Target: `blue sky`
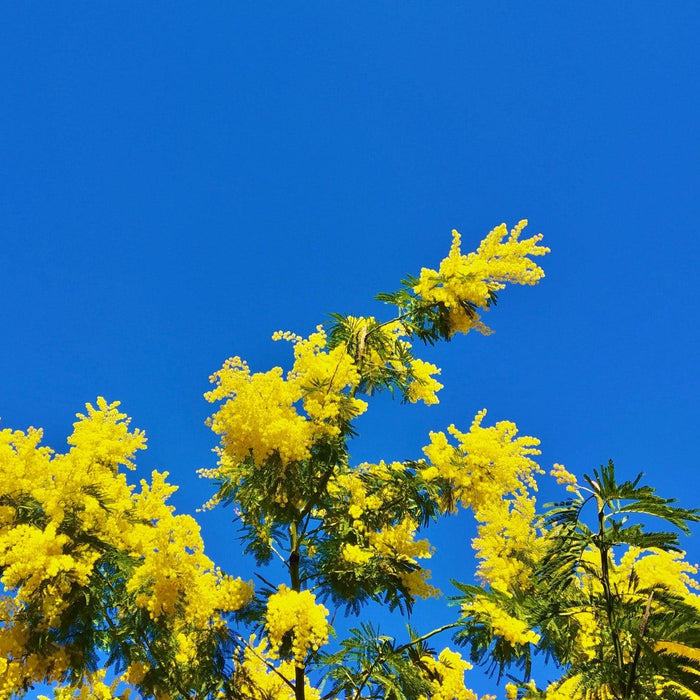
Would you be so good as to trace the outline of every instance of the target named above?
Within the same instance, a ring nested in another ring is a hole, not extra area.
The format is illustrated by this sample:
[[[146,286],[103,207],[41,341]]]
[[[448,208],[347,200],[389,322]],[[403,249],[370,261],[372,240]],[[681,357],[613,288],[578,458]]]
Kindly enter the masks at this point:
[[[486,320],[497,332],[491,337],[464,336],[424,354],[443,368],[441,403],[436,407],[403,406],[381,399],[361,421],[356,460],[416,458],[430,431],[454,423],[466,429],[477,410],[487,406],[490,420],[510,419],[543,442],[542,467],[560,461],[579,474],[613,458],[625,476],[643,471],[663,495],[678,496],[687,507],[700,505],[697,493],[699,238],[698,59],[699,4],[681,1],[578,4],[531,2],[93,3],[12,3],[2,8],[0,27],[0,323],[0,413],[3,427],[43,426],[47,443],[61,451],[77,410],[100,394],[117,401],[149,435],[149,449],[139,460],[141,474],[165,468],[182,488],[173,499],[179,510],[190,513],[210,496],[194,469],[213,465],[215,438],[205,426],[207,378],[229,355],[242,355],[256,371],[286,362],[284,348],[268,339],[279,328],[307,334],[330,313],[388,314],[372,296],[397,288],[401,277],[438,264],[449,248],[452,227],[462,232],[465,249],[472,247],[496,224],[529,218],[529,233],[543,232],[552,252],[543,262],[547,276],[537,288],[507,289]],[[472,575],[471,522],[461,517],[436,532],[438,582]],[[227,513],[201,518],[209,553],[232,572],[249,576],[250,565],[239,557]],[[491,685],[474,672],[474,687],[484,693]],[[700,545],[688,541],[690,560],[700,560]]]

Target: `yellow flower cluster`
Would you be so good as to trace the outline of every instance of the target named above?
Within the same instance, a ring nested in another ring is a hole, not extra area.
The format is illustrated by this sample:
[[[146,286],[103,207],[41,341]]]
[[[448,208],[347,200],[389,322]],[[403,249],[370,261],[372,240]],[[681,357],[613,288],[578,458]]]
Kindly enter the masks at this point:
[[[550,473],[556,480],[559,485],[565,485],[567,491],[577,493],[579,492],[579,486],[575,475],[571,473],[561,464],[554,464]]]
[[[367,494],[367,481],[362,477],[370,474],[382,480],[387,480],[392,471],[405,468],[399,463],[394,463],[390,465],[381,462],[377,465],[363,464],[352,471],[338,472],[330,479],[327,488],[328,494],[337,498],[347,504],[350,517],[354,519],[354,526],[360,530],[364,529],[365,523],[361,520],[363,513],[375,511],[387,500],[396,495],[389,483],[377,493]]]
[[[481,620],[491,628],[494,634],[504,639],[513,645],[537,644],[540,638],[538,634],[528,628],[524,622],[510,615],[497,605],[486,598],[479,597],[472,602],[463,606],[463,612]]]
[[[133,454],[146,446],[143,431],[130,431],[127,416],[100,397],[95,408],[88,403],[86,415],[80,414],[68,442],[72,447],[67,454],[56,454],[49,448],[40,446],[41,430],[0,431],[0,494],[5,505],[0,508],[0,582],[9,595],[1,602],[0,625],[0,698],[5,698],[29,683],[59,680],[70,664],[64,650],[56,650],[41,656],[28,653],[26,646],[29,638],[23,613],[28,605],[39,612],[45,630],[59,625],[68,605],[67,593],[93,582],[96,566],[100,566],[105,550],[115,550],[132,559],[135,568],[126,585],[138,605],[148,610],[153,618],[166,619],[174,632],[185,633],[188,628],[223,624],[219,613],[238,609],[248,602],[253,594],[250,585],[221,573],[204,554],[198,524],[188,516],[175,515],[166,500],[176,488],[167,483],[165,474],[153,473],[151,483],[142,480],[140,492],[128,484],[119,467],[133,468]]]
[[[542,472],[530,456],[540,454],[538,439],[526,436],[517,437],[517,428],[513,422],[502,421],[491,427],[481,426],[486,414],[485,408],[477,414],[468,433],[461,432],[452,425],[447,430],[459,445],[452,445],[444,432],[431,432],[429,445],[422,449],[428,460],[426,475],[437,476],[452,482],[456,501],[460,501],[464,507],[472,507],[476,512],[487,503],[500,499],[506,494],[519,492],[531,488],[537,490],[533,475]],[[431,467],[435,467],[436,473],[431,471]]]
[[[373,562],[396,575],[411,596],[425,598],[439,596],[439,590],[427,583],[431,572],[421,567],[416,560],[431,557],[434,552],[427,539],[415,541],[415,534],[418,529],[417,523],[407,516],[399,523],[370,526],[371,518],[363,518],[366,513],[373,514],[379,511],[382,505],[397,499],[400,495],[394,483],[393,475],[406,469],[404,464],[397,462],[389,464],[382,462],[378,464],[363,464],[352,472],[338,473],[328,483],[328,493],[347,505],[348,514],[359,537],[358,543],[345,543],[340,551],[344,561],[360,567]],[[368,494],[366,477],[370,475],[383,484],[377,492]],[[409,563],[412,568],[407,572],[403,565]]]
[[[685,552],[669,552],[654,548],[643,549],[636,547],[630,547],[621,558],[620,565],[614,569],[613,579],[621,589],[625,587],[633,573],[637,579],[637,587],[641,589],[649,589],[657,587],[662,587],[672,593],[681,597],[689,604],[700,609],[700,596],[692,591],[700,589],[700,584],[691,575],[697,575],[698,567],[684,560]]]
[[[320,325],[315,332],[306,339],[297,340],[294,344],[294,365],[288,380],[297,384],[302,392],[302,403],[305,411],[314,424],[317,433],[335,435],[340,432],[337,422],[343,411],[346,419],[364,413],[367,407],[366,402],[346,394],[346,390],[356,388],[360,382],[360,375],[353,358],[347,351],[344,344],[339,345],[329,351],[325,350],[328,338]]]
[[[508,682],[505,687],[506,695],[506,700],[517,700],[517,696],[518,690],[517,686],[515,684]]]
[[[579,673],[562,681],[558,681],[549,685],[546,690],[545,696],[545,700],[616,700],[617,694],[613,693],[606,684],[602,684],[594,690],[586,689],[582,686],[582,677]]]
[[[444,386],[431,376],[442,371],[434,364],[418,359],[411,361],[411,362],[411,372],[414,376],[414,380],[410,382],[408,389],[408,400],[413,403],[423,401],[426,405],[430,405],[440,403],[436,393]]]
[[[129,433],[130,418],[118,411],[119,402],[108,404],[103,397],[98,397],[96,409],[90,403],[86,404],[87,415],[77,413],[78,422],[74,423],[74,431],[67,441],[72,447],[71,458],[75,467],[82,465],[89,469],[94,463],[111,466],[114,470],[121,465],[133,469],[134,465],[130,458],[138,449],[145,449],[146,438],[144,432],[137,429]]]
[[[212,375],[212,381],[217,383],[217,387],[204,395],[208,401],[226,400],[210,420],[210,426],[216,434],[221,435],[224,453],[234,467],[251,455],[256,462],[263,462],[274,452],[278,453],[283,464],[308,458],[313,436],[313,424],[297,412],[294,404],[301,398],[301,390],[296,384],[284,381],[282,368],[276,367],[267,372],[251,374],[248,365],[237,356],[227,360],[221,370]]]
[[[511,498],[493,499],[483,504],[475,514],[479,522],[477,537],[472,540],[472,547],[476,550],[479,561],[477,576],[484,585],[489,584],[491,588],[505,592],[510,591],[514,585],[524,590],[528,587],[533,563],[540,559],[546,548],[546,539],[538,534],[534,525],[535,517],[535,498],[523,493],[517,493]]]
[[[465,671],[472,668],[471,664],[464,660],[458,652],[445,648],[436,660],[431,656],[425,655],[420,659],[430,672],[431,684],[430,700],[478,700],[477,694],[465,687],[464,680]],[[427,700],[426,695],[421,695],[418,700]]]
[[[294,663],[285,660],[276,665],[274,663],[275,656],[269,652],[267,642],[263,639],[258,645],[254,634],[246,645],[241,662],[237,665],[236,674],[238,681],[237,686],[241,698],[265,698],[265,700],[294,700],[295,696],[293,685],[295,678],[295,672]],[[311,686],[307,676],[305,682],[305,700],[320,700],[320,692]]]
[[[326,351],[327,336],[320,327],[306,339],[290,333],[276,332],[272,338],[294,342],[294,365],[284,378],[282,368],[276,367],[267,372],[251,374],[249,366],[238,357],[231,358],[210,378],[216,387],[204,395],[209,402],[224,401],[222,405],[209,421],[212,430],[222,436],[222,457],[217,475],[235,476],[241,465],[251,454],[256,463],[262,463],[276,452],[283,466],[306,459],[314,442],[321,437],[337,435],[340,431],[339,422],[362,414],[368,405],[351,394],[359,383],[360,377],[353,358],[342,345]]]
[[[583,610],[572,613],[572,616],[579,625],[576,635],[575,644],[579,655],[590,660],[596,658],[601,640],[601,631],[594,613],[588,610]]]
[[[152,524],[135,524],[130,536],[132,552],[139,557],[141,564],[127,584],[127,590],[136,594],[136,604],[146,609],[153,619],[174,615],[178,606],[184,606],[184,623],[205,626],[207,622],[218,618],[216,613],[237,610],[247,604],[252,596],[252,587],[239,579],[223,574],[204,553],[199,526],[193,518],[183,515],[174,515],[166,508]],[[141,501],[148,501],[153,491],[148,491],[144,481]],[[153,473],[154,484],[163,483],[166,474]],[[143,512],[152,512],[153,507],[146,505]]]
[[[687,604],[700,610],[700,596],[696,592],[700,587],[700,583],[692,576],[697,574],[698,568],[685,560],[683,552],[668,552],[654,548],[629,547],[617,564],[613,556],[609,555],[608,568],[611,587],[621,603],[642,611],[648,603],[652,610],[664,611],[663,604],[649,593],[654,589],[662,588],[679,597]],[[599,619],[595,607],[571,611],[571,618],[577,622],[574,655],[583,660],[596,658],[600,653],[600,647],[608,621]],[[600,551],[590,548],[583,552],[578,575],[581,588],[592,598],[602,595]],[[548,690],[547,698],[558,700],[571,692],[575,679],[569,679],[563,684],[554,684]],[[620,636],[623,653],[627,659],[632,654],[635,639],[626,633]],[[673,654],[698,653],[694,650],[674,648],[673,642],[661,642],[657,649]],[[569,697],[586,697],[583,695],[570,695]]]
[[[460,249],[461,238],[457,231],[452,231],[453,241],[449,255],[441,263],[438,271],[423,267],[414,292],[428,302],[443,304],[450,311],[450,331],[468,333],[472,328],[486,334],[491,331],[483,323],[476,312],[470,315],[464,310],[464,303],[483,310],[489,307],[493,292],[504,288],[506,282],[527,285],[536,284],[544,275],[543,270],[527,256],[541,256],[550,251],[547,247],[537,245],[542,238],[541,233],[523,241],[518,239],[528,221],[522,219],[511,232],[507,240],[503,240],[508,234],[506,225],[502,224],[491,231],[482,242],[476,252],[463,255]]]
[[[292,651],[295,664],[301,668],[305,665],[307,654],[315,651],[328,642],[330,627],[327,621],[328,611],[323,605],[317,603],[314,595],[309,591],[297,592],[281,584],[277,592],[268,598],[265,624],[271,647],[270,655],[278,656],[285,634],[292,633]]]
[[[464,507],[471,507],[478,522],[478,534],[472,543],[480,561],[477,576],[497,590],[507,591],[512,584],[526,585],[530,571],[529,560],[537,559],[543,552],[545,544],[535,529],[535,500],[528,492],[537,488],[534,475],[543,472],[531,457],[540,454],[538,439],[526,436],[518,437],[516,424],[504,420],[491,427],[483,427],[486,409],[476,415],[468,433],[462,432],[451,425],[447,432],[457,441],[454,445],[443,432],[430,432],[430,444],[423,449],[428,461],[421,472],[424,479],[431,481],[439,477],[450,483],[454,501],[445,505],[455,510],[458,502]]]
[[[131,689],[125,689],[120,692],[119,687],[123,682],[122,678],[118,677],[108,684],[105,679],[106,673],[103,669],[93,673],[89,673],[76,684],[58,688],[54,690],[53,700],[129,700],[138,696],[132,695]],[[50,700],[46,695],[40,695],[37,700]]]
[[[341,555],[346,562],[362,566],[372,560],[376,553],[371,549],[364,548],[360,546],[352,544],[343,544]]]
[[[388,526],[377,532],[367,532],[367,538],[370,548],[376,552],[378,556],[412,564],[415,568],[409,572],[400,572],[399,577],[410,595],[421,598],[436,597],[440,596],[440,591],[426,582],[431,572],[417,565],[416,559],[432,557],[433,551],[428,540],[424,539],[418,541],[414,540],[417,524],[409,518],[405,518],[402,522],[392,526]]]

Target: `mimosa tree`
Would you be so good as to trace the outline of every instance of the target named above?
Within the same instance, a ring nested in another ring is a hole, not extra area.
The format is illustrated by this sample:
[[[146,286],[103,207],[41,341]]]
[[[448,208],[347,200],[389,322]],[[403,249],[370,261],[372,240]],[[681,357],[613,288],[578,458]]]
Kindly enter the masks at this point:
[[[692,567],[683,560],[674,535],[646,532],[641,524],[627,524],[626,515],[639,512],[664,519],[683,530],[698,517],[632,482],[618,485],[611,466],[589,480],[584,488],[560,465],[552,473],[577,496],[538,516],[535,503],[538,439],[519,435],[514,422],[488,423],[485,410],[478,411],[471,425],[429,434],[422,454],[408,460],[355,464],[350,453],[356,418],[368,410],[373,396],[386,390],[405,402],[437,403],[439,368],[417,356],[418,348],[471,332],[490,333],[482,318],[507,283],[534,285],[544,274],[533,258],[546,254],[539,235],[520,240],[524,220],[509,233],[503,224],[489,233],[474,253],[461,254],[459,234],[437,270],[425,268],[396,292],[377,297],[396,311],[391,319],[336,315],[307,337],[279,330],[272,339],[291,344],[290,368],[253,373],[241,357],[230,357],[214,375],[206,399],[217,406],[208,424],[220,438],[217,465],[200,473],[216,486],[207,508],[232,508],[240,531],[230,535],[256,562],[262,584],[255,586],[221,570],[206,556],[198,524],[191,516],[176,514],[166,501],[176,488],[158,471],[134,486],[125,476],[146,439],[113,404],[101,398],[78,418],[65,455],[40,445],[41,430],[0,431],[0,568],[3,592],[0,628],[0,699],[23,695],[40,683],[55,684],[55,698],[241,698],[255,700],[477,700],[464,678],[470,664],[456,647],[468,647],[471,658],[511,675],[505,697],[556,698],[700,697],[700,618]],[[362,616],[372,600],[406,617],[419,600],[439,595],[424,564],[434,551],[423,535],[430,523],[463,509],[471,509],[477,523],[478,586],[458,584],[453,622],[433,630],[408,630],[403,640],[383,635]],[[541,688],[529,678],[532,655],[548,653],[560,678]],[[347,637],[334,641],[329,609],[356,615],[357,624]],[[597,529],[585,526],[584,505],[597,504]]]

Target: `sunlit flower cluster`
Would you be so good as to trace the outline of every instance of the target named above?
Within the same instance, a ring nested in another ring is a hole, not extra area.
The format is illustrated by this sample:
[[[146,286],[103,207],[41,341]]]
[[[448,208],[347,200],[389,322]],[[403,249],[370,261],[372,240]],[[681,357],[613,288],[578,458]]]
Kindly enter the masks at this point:
[[[540,638],[538,634],[532,630],[522,621],[510,615],[500,607],[491,601],[483,597],[479,597],[472,602],[463,606],[463,612],[473,616],[488,625],[496,636],[502,637],[512,645],[537,644]]]
[[[416,359],[411,362],[410,368],[414,379],[410,383],[408,387],[408,398],[410,402],[415,403],[422,400],[426,405],[438,404],[437,392],[444,386],[431,376],[440,373],[440,369],[435,365],[420,359]]]
[[[121,689],[124,680],[119,676],[108,683],[106,679],[106,671],[102,669],[88,674],[76,685],[61,687],[54,690],[53,699],[51,699],[44,695],[39,695],[38,700],[136,700],[139,696],[134,695],[129,688]]]
[[[285,377],[280,366],[265,372],[251,374],[248,364],[238,357],[230,358],[210,379],[216,386],[204,396],[210,402],[223,401],[222,405],[210,420],[211,429],[222,437],[221,458],[218,471],[206,474],[244,479],[245,469],[241,466],[250,456],[257,465],[265,462],[273,453],[277,455],[282,466],[308,458],[314,442],[322,437],[339,435],[342,423],[364,412],[368,404],[354,396],[352,391],[359,383],[360,377],[353,358],[342,344],[328,351],[326,333],[320,327],[306,339],[288,332],[276,332],[273,337],[280,340],[288,340],[294,344],[294,365]]]
[[[464,660],[458,652],[445,648],[436,659],[428,655],[422,656],[421,661],[430,671],[431,685],[430,700],[478,700],[477,694],[465,687],[464,678],[465,671],[472,668],[471,664]],[[422,695],[418,700],[427,700],[426,696]]]
[[[528,488],[537,489],[533,474],[542,472],[539,467],[530,456],[540,454],[538,439],[525,436],[517,438],[517,428],[513,422],[502,421],[491,427],[482,427],[487,410],[482,410],[476,416],[468,432],[461,432],[451,425],[447,431],[459,443],[454,446],[443,432],[431,432],[429,445],[422,449],[428,459],[427,472],[431,477],[438,476],[452,482],[456,500],[461,501],[463,507],[472,507],[475,511],[495,498],[499,499],[505,494],[518,492]],[[437,472],[430,472],[432,466]]]
[[[585,688],[581,674],[576,674],[563,680],[552,683],[548,686],[544,695],[545,700],[616,700],[619,696],[605,683],[599,684],[595,689]]]
[[[564,485],[567,491],[578,493],[580,488],[575,475],[566,470],[565,466],[560,464],[554,464],[550,473],[556,480],[559,485]]]
[[[251,455],[256,462],[262,462],[275,451],[283,464],[308,457],[313,435],[313,424],[297,412],[295,405],[301,398],[301,389],[296,383],[284,381],[282,368],[276,367],[267,372],[251,374],[248,365],[236,356],[226,361],[222,369],[212,375],[212,381],[217,382],[217,387],[205,395],[208,401],[226,400],[212,417],[210,425],[213,431],[222,436],[223,451],[234,467]]]
[[[327,621],[328,611],[323,605],[317,603],[314,595],[308,591],[295,591],[282,584],[276,593],[268,598],[265,625],[271,647],[270,653],[274,656],[278,654],[284,638],[288,633],[292,633],[292,653],[296,665],[303,667],[309,652],[314,652],[328,642],[330,627]]]
[[[294,700],[295,696],[294,684],[295,678],[295,667],[293,662],[283,661],[276,663],[276,656],[269,651],[267,642],[264,638],[258,644],[253,634],[245,646],[241,661],[238,665],[236,673],[241,698],[265,698],[265,700]],[[310,685],[308,678],[305,678],[305,700],[320,700],[320,692]]]
[[[105,552],[117,552],[132,564],[120,574],[129,578],[126,588],[154,619],[166,616],[174,631],[192,624],[202,628],[223,624],[220,613],[239,609],[251,599],[252,587],[219,571],[204,554],[198,524],[188,516],[175,515],[166,500],[176,488],[167,483],[165,474],[154,472],[150,483],[142,479],[140,492],[128,484],[119,467],[133,467],[133,454],[146,446],[143,431],[130,431],[128,418],[100,396],[95,407],[88,403],[86,415],[80,414],[68,441],[72,449],[63,455],[39,445],[41,431],[0,431],[0,494],[4,505],[0,509],[0,582],[13,597],[4,599],[4,614],[0,615],[0,699],[29,683],[60,678],[70,663],[63,648],[36,655],[25,649],[30,636],[24,609],[38,610],[44,631],[61,625],[73,590],[102,582],[110,585],[101,568]],[[95,690],[94,698],[108,690]]]
[[[476,550],[478,561],[477,576],[484,585],[489,584],[491,588],[506,592],[515,587],[525,590],[530,582],[532,566],[542,555],[546,547],[546,539],[537,532],[535,525],[535,498],[522,492],[511,497],[495,498],[481,505],[475,513],[478,523],[478,534],[472,541],[472,547]]]
[[[389,464],[381,462],[377,464],[364,464],[354,470],[335,475],[328,484],[328,492],[346,507],[358,540],[346,543],[341,547],[341,557],[347,563],[360,567],[372,563],[395,576],[411,596],[425,598],[439,595],[439,591],[428,583],[430,571],[420,566],[418,560],[432,557],[433,549],[427,539],[415,540],[418,524],[408,516],[397,522],[380,522],[381,507],[401,497],[393,476],[407,467],[403,464],[396,462]],[[368,493],[368,483],[373,479],[379,486],[375,491]]]
[[[443,304],[449,310],[451,331],[467,333],[471,328],[484,333],[491,332],[480,319],[475,309],[487,309],[491,303],[493,293],[505,287],[506,282],[527,285],[534,285],[544,276],[544,272],[529,256],[542,256],[550,250],[537,244],[543,238],[541,234],[522,240],[518,239],[528,221],[522,220],[510,233],[506,241],[502,240],[509,234],[506,225],[502,224],[491,231],[482,242],[476,252],[463,255],[460,249],[461,237],[457,231],[452,231],[453,241],[449,255],[442,261],[438,270],[423,268],[413,291],[426,301]],[[465,311],[465,304],[473,309],[472,314]]]

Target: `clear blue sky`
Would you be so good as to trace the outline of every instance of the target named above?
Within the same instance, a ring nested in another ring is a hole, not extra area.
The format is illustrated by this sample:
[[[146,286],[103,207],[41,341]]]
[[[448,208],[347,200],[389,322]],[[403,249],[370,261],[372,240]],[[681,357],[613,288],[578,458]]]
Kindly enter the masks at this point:
[[[579,474],[613,458],[623,475],[645,471],[651,483],[688,506],[698,506],[697,447],[700,176],[698,46],[700,4],[694,1],[589,3],[515,2],[138,2],[6,3],[0,14],[0,325],[0,413],[3,427],[44,426],[47,443],[62,451],[76,412],[98,395],[118,401],[150,438],[139,474],[166,468],[182,487],[173,500],[182,512],[193,512],[211,493],[193,471],[213,464],[215,439],[205,426],[207,378],[229,355],[240,354],[258,371],[285,362],[284,348],[268,339],[279,327],[307,334],[332,311],[382,315],[374,293],[396,289],[402,276],[437,264],[449,249],[451,228],[460,230],[467,249],[498,223],[530,219],[529,233],[543,232],[552,252],[543,262],[547,276],[538,287],[506,290],[488,320],[496,335],[460,337],[425,354],[444,368],[441,404],[431,408],[379,402],[360,424],[361,437],[352,450],[358,461],[417,457],[430,429],[468,425],[476,411],[487,406],[490,420],[510,419],[543,442],[542,467],[560,461]],[[435,572],[468,580],[472,569],[470,518],[460,518],[436,533]],[[226,514],[201,518],[209,553],[232,572],[249,576],[250,565],[240,560]],[[491,686],[475,671],[473,685],[483,693]],[[700,547],[690,538],[690,559],[700,559]]]

